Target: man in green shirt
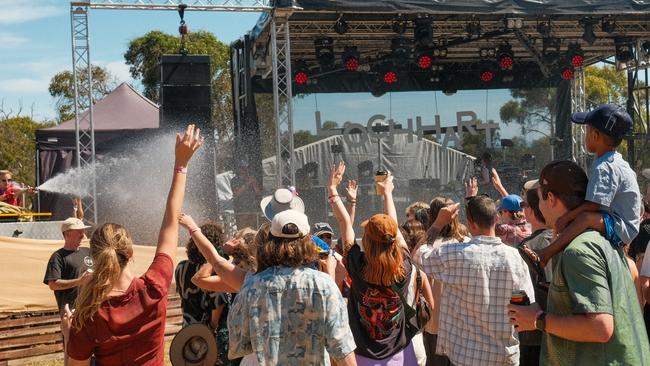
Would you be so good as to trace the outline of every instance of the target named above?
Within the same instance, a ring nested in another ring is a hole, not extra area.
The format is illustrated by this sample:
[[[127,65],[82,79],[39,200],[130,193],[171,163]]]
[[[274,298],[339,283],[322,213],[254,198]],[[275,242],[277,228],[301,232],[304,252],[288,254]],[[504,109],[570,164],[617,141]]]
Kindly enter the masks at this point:
[[[536,304],[525,306],[509,305],[509,314],[514,325],[521,331],[537,329],[544,332],[540,365],[650,365],[650,348],[635,290],[622,249],[615,249],[599,232],[588,230],[579,235],[559,254],[553,258],[553,279],[549,288],[547,314]],[[562,161],[548,164],[542,171],[537,186],[541,210],[548,224],[553,228],[559,217],[584,202],[588,179],[583,170],[574,162]]]

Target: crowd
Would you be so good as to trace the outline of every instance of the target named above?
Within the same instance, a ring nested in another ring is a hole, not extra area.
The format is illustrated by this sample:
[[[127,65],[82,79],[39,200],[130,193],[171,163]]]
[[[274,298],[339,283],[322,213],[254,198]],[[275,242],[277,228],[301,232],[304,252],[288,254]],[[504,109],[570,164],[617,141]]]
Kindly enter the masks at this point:
[[[402,225],[393,201],[394,181],[390,173],[376,185],[384,203],[383,211],[361,221],[362,233],[355,234],[356,181],[347,182],[344,195],[338,194],[346,169],[344,162],[331,168],[326,190],[336,224],[316,223],[311,227],[302,201],[293,189],[281,188],[262,200],[259,208],[268,221],[256,230],[245,227],[226,239],[222,225],[208,222],[200,226],[182,210],[188,164],[203,140],[191,124],[176,140],[173,176],[153,264],[143,276],[135,278],[130,269],[133,253],[129,231],[117,224],[104,224],[94,230],[88,251],[78,247],[86,227],[80,219],[68,219],[62,228],[66,245],[51,257],[45,281],[55,293],[63,317],[62,324],[68,365],[161,365],[168,290],[175,273],[176,290],[182,298],[183,324],[203,323],[214,332],[219,365],[650,365],[650,347],[646,325],[650,317],[650,255],[646,255],[650,227],[634,172],[615,149],[633,124],[628,114],[620,107],[604,105],[590,112],[573,114],[572,122],[586,124],[586,147],[597,156],[588,175],[573,161],[556,161],[544,166],[538,179],[524,183],[521,195],[506,192],[495,169],[465,183],[465,202],[454,202],[445,197],[435,197],[428,203],[416,202],[409,206]],[[187,260],[173,266],[180,227],[188,231]],[[480,190],[488,178],[499,197],[490,197]],[[81,258],[91,257],[92,271],[86,271]],[[462,204],[466,218],[462,223],[459,213]]]

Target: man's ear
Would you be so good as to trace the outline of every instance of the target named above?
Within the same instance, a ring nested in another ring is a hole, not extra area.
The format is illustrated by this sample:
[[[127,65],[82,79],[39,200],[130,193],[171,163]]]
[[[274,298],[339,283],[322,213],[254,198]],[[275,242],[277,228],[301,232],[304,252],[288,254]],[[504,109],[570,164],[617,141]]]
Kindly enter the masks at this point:
[[[557,196],[555,196],[553,192],[548,192],[547,195],[547,199],[551,207],[555,207],[558,203],[559,201]]]

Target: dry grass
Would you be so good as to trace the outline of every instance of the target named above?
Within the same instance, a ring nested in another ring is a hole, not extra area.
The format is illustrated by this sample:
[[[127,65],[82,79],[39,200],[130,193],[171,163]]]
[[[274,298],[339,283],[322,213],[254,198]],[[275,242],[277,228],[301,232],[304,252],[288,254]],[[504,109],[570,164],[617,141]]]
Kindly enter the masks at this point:
[[[59,360],[55,360],[41,361],[29,363],[24,366],[63,366],[63,361],[64,360],[60,359]],[[171,342],[171,340],[165,342],[165,366],[171,366],[171,363],[169,359],[169,349]]]

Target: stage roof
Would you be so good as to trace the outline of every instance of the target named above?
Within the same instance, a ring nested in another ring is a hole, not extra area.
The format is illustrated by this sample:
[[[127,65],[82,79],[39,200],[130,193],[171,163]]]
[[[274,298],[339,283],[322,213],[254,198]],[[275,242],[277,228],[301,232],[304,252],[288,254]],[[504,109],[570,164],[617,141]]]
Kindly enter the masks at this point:
[[[304,60],[310,72],[311,83],[306,86],[294,86],[294,93],[363,91],[369,88],[343,69],[341,58],[346,46],[357,46],[363,64],[370,65],[392,59],[391,39],[404,36],[410,43],[411,59],[392,62],[410,66],[413,81],[401,86],[406,90],[442,90],[442,82],[417,82],[430,74],[428,70],[423,74],[414,64],[414,57],[423,50],[446,49],[446,57],[434,57],[433,65],[456,75],[477,74],[482,64],[493,63],[496,58],[480,58],[480,49],[495,49],[505,43],[511,44],[515,63],[512,73],[519,76],[512,82],[501,83],[499,77],[489,86],[468,77],[458,89],[508,88],[540,85],[553,86],[559,82],[560,59],[565,59],[569,44],[579,44],[584,52],[586,66],[614,56],[617,42],[636,42],[650,39],[650,1],[605,1],[601,0],[587,1],[538,0],[534,1],[452,0],[369,1],[363,0],[297,0],[276,2],[274,17],[287,16],[290,23],[291,61]],[[254,39],[254,66],[252,71],[257,91],[269,91],[272,74],[270,26],[270,15],[264,14],[251,33]],[[314,40],[323,37],[332,38],[336,64],[326,71],[320,67],[315,56]],[[426,48],[413,45],[415,21],[426,17],[432,21],[432,43]],[[559,42],[559,55],[544,56],[551,47],[544,47],[544,39]],[[593,43],[584,41],[585,24],[590,24],[595,36]],[[480,24],[480,34],[469,35],[468,23]],[[520,20],[521,28],[507,29],[507,19]],[[335,26],[338,20],[347,23],[347,31],[336,33]],[[544,35],[539,31],[539,24],[549,22],[551,31]],[[404,33],[395,33],[395,24],[404,24]],[[614,29],[607,29],[607,24],[614,25]]]

